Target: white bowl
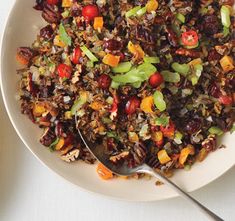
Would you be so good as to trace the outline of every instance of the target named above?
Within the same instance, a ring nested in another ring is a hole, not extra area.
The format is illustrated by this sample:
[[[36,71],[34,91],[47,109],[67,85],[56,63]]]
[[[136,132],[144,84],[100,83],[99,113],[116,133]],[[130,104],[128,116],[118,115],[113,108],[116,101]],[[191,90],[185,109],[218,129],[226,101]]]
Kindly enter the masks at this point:
[[[82,162],[68,164],[60,160],[57,155],[52,153],[39,143],[39,138],[42,132],[36,125],[32,124],[28,118],[22,115],[20,111],[20,105],[16,98],[19,78],[16,74],[17,65],[15,59],[16,49],[20,46],[30,46],[34,39],[39,28],[43,26],[43,20],[41,19],[40,12],[33,10],[34,0],[21,0],[16,2],[8,19],[5,30],[2,42],[1,55],[1,86],[4,102],[11,121],[17,133],[29,150],[42,162],[62,177],[74,184],[88,191],[119,199],[133,201],[151,201],[169,198],[177,196],[177,194],[165,185],[157,187],[154,184],[156,180],[128,180],[118,179],[110,181],[102,181],[97,175],[94,166],[88,165]],[[201,163],[196,163],[189,172],[183,170],[177,171],[172,180],[187,191],[192,191],[202,187],[219,177],[234,165],[234,158],[235,154],[234,141],[235,135],[227,135],[224,137],[223,142],[227,147],[209,155],[207,159]]]

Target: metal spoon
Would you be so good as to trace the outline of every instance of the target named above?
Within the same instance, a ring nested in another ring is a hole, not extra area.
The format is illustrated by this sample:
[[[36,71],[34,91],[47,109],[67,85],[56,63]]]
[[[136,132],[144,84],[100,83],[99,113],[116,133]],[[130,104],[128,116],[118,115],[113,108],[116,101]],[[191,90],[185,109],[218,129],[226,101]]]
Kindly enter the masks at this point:
[[[103,153],[103,149],[102,145],[96,144],[91,142],[87,139],[86,138],[78,128],[78,132],[82,140],[87,148],[91,151],[98,161],[99,161],[106,167],[114,173],[118,175],[125,176],[129,176],[134,174],[135,173],[144,173],[149,174],[153,176],[162,181],[169,186],[174,190],[182,197],[187,200],[191,203],[197,208],[206,216],[208,217],[208,220],[219,221],[223,221],[223,219],[218,216],[204,206],[188,194],[175,184],[167,178],[160,173],[158,173],[145,163],[139,166],[134,168],[130,168],[126,165],[125,164],[117,166],[110,161],[108,156]]]

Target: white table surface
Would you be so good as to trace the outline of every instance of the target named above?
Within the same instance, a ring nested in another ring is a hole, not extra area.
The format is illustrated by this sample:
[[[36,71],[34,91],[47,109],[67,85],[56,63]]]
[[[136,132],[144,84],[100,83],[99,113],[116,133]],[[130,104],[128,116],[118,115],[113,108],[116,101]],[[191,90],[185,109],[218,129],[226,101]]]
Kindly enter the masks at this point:
[[[26,148],[17,136],[9,121],[0,97],[0,221],[88,221],[150,221],[206,221],[206,219],[197,211],[180,198],[150,203],[133,203],[116,201],[108,199],[88,193],[82,191],[61,178],[50,170],[42,165],[36,159]],[[227,221],[235,221],[235,168],[233,168],[219,179],[203,188],[193,193],[192,195],[220,215]],[[5,1],[1,0],[0,5],[0,35],[3,31],[3,24],[14,0],[9,0]]]

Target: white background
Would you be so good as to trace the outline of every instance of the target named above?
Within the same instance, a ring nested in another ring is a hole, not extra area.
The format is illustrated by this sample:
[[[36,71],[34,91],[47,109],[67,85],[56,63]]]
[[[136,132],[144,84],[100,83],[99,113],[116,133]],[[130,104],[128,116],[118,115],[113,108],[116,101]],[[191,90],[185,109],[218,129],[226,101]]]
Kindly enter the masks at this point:
[[[179,198],[151,203],[132,203],[116,201],[100,197],[89,193],[83,192],[77,187],[70,184],[39,163],[20,141],[9,122],[1,99],[0,102],[0,221],[83,221],[128,221],[152,221],[207,221],[202,215],[183,200]],[[235,221],[235,167],[227,173],[216,181],[200,190],[191,194],[222,217],[227,221]],[[14,0],[1,0],[0,7],[0,35],[3,31],[3,25],[9,12],[11,6]],[[223,162],[218,162],[219,167]]]

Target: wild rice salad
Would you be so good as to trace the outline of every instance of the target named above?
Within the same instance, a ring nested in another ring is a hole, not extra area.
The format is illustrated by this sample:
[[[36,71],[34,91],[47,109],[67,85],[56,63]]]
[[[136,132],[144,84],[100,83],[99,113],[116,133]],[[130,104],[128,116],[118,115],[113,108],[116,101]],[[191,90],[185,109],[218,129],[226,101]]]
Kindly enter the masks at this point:
[[[34,123],[45,130],[39,141],[52,151],[58,151],[62,159],[68,162],[80,160],[93,164],[95,160],[91,153],[85,148],[78,135],[77,128],[81,129],[91,141],[104,144],[104,154],[108,154],[113,164],[126,163],[131,167],[147,162],[150,166],[167,174],[176,169],[188,169],[197,161],[203,161],[208,154],[218,148],[216,141],[217,137],[234,129],[235,73],[234,63],[235,43],[235,21],[232,7],[234,0],[194,0],[189,1],[169,0],[86,0],[82,1],[70,0],[37,0],[34,9],[41,11],[42,16],[48,24],[43,27],[31,47],[19,47],[17,53],[17,60],[26,67],[17,71],[21,78],[20,85],[21,111]],[[112,173],[99,164],[97,170],[98,174],[104,179],[114,178]]]

